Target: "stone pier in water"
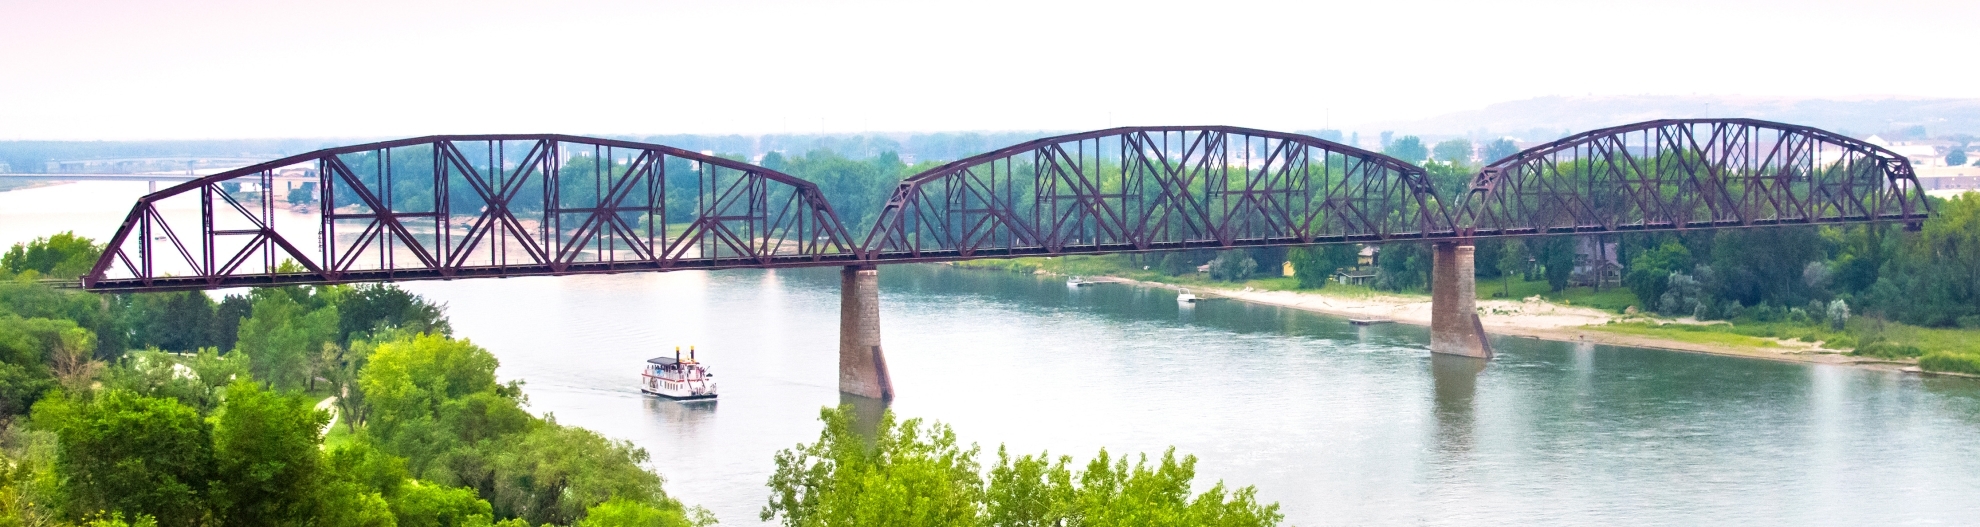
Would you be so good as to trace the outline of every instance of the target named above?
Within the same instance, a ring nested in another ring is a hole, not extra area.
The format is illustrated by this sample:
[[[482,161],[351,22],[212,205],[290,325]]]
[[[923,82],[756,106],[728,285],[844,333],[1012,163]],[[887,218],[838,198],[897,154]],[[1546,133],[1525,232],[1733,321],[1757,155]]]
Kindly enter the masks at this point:
[[[842,297],[839,370],[840,374],[840,389],[844,393],[875,399],[890,400],[894,394],[881,345],[880,318],[877,277],[877,269],[872,266],[847,266],[842,271]]]
[[[1433,247],[1432,290],[1431,352],[1437,353],[1490,359],[1492,353],[1476,309],[1474,246],[1468,243],[1440,242]]]

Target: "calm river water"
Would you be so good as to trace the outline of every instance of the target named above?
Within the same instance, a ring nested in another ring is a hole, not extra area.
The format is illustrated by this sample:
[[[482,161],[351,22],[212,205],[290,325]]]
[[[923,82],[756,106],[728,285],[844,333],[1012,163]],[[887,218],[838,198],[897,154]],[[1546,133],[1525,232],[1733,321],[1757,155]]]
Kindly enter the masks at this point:
[[[1198,456],[1199,481],[1258,486],[1262,499],[1280,502],[1291,525],[1759,525],[1972,524],[1980,521],[1980,382],[1640,349],[1497,338],[1500,357],[1488,364],[1429,356],[1424,328],[1396,325],[1364,328],[1314,313],[1216,300],[1181,309],[1170,292],[1113,284],[1070,290],[1058,279],[934,266],[894,266],[881,269],[883,332],[901,416],[942,420],[994,461],[996,447],[1088,457],[1103,446],[1116,453],[1177,451]],[[524,380],[533,409],[644,447],[677,498],[712,509],[727,524],[755,524],[776,450],[816,438],[818,408],[842,402],[836,388],[837,270],[813,269],[407,283],[407,288],[446,304],[458,334],[488,348],[502,360],[501,377]],[[76,184],[0,194],[0,243],[73,225],[84,235],[107,237],[134,196],[100,190],[81,192]],[[674,345],[696,345],[722,384],[720,402],[684,405],[640,396],[634,385],[643,359],[670,353]],[[62,198],[123,201],[99,213],[55,217],[7,207]]]

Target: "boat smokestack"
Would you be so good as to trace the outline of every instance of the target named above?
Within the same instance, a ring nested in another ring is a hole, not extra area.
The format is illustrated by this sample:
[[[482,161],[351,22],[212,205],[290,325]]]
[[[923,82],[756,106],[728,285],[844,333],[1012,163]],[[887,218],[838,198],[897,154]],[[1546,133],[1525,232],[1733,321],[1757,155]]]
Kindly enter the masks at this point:
[[[695,357],[695,351],[694,346],[690,346],[689,355],[689,360],[692,361],[696,360]]]
[[[675,350],[676,354],[676,363],[680,362],[680,351],[678,345]]]

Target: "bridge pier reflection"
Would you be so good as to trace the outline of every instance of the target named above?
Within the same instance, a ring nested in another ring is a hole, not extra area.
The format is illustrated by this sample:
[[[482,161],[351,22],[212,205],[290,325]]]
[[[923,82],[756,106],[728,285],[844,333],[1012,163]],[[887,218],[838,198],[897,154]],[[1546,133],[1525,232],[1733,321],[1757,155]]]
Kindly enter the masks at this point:
[[[1490,361],[1479,358],[1433,353],[1431,357],[1431,370],[1434,386],[1434,401],[1435,433],[1439,451],[1451,454],[1462,454],[1470,451],[1473,445],[1473,434],[1474,400],[1477,380]]]
[[[840,389],[842,393],[884,401],[891,400],[894,394],[881,345],[877,268],[871,265],[843,267],[841,289],[842,294],[840,338]]]

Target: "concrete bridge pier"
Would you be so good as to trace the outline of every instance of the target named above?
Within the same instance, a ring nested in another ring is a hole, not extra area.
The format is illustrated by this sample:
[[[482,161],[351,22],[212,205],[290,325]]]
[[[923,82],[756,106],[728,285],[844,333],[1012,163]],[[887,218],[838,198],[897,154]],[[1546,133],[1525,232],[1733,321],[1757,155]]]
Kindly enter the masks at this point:
[[[1437,242],[1433,248],[1432,291],[1431,352],[1436,353],[1490,359],[1493,354],[1476,310],[1474,246],[1467,242]]]
[[[841,393],[885,401],[890,400],[894,394],[881,346],[880,319],[876,266],[848,266],[842,269],[842,294],[839,372]]]

